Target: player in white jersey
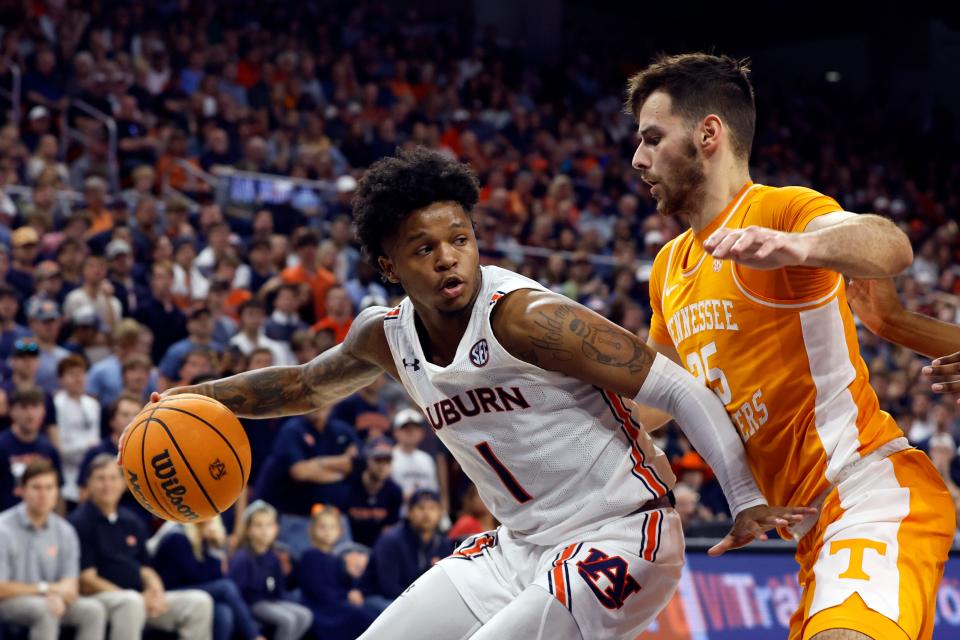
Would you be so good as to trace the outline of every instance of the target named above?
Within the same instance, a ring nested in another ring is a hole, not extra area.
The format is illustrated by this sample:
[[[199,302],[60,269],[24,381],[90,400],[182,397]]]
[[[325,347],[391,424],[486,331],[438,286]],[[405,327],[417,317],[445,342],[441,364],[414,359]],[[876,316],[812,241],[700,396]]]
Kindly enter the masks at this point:
[[[764,530],[798,521],[809,509],[768,507],[745,464],[743,447],[718,398],[681,368],[649,350],[636,336],[533,281],[497,267],[479,267],[479,254],[469,213],[478,200],[477,179],[467,167],[430,150],[420,149],[372,165],[361,182],[353,205],[358,238],[387,279],[402,284],[408,296],[394,309],[372,308],[358,315],[345,342],[303,366],[263,369],[167,393],[199,392],[221,401],[242,417],[298,414],[332,402],[367,385],[385,370],[402,383],[477,488],[501,528],[472,538],[420,578],[379,617],[363,639],[634,638],[669,600],[678,582],[684,555],[681,524],[668,499],[674,478],[663,455],[631,416],[625,397],[673,414],[695,447],[715,469],[735,518],[731,531],[712,551],[717,554],[764,536]]]

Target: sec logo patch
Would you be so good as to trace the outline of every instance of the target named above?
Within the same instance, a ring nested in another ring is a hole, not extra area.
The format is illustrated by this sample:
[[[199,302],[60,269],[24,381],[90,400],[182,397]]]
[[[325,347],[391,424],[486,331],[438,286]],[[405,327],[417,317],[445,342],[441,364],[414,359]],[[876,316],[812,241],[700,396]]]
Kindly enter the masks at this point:
[[[469,353],[470,360],[476,367],[482,367],[486,365],[489,359],[489,350],[487,341],[484,338],[475,343]]]

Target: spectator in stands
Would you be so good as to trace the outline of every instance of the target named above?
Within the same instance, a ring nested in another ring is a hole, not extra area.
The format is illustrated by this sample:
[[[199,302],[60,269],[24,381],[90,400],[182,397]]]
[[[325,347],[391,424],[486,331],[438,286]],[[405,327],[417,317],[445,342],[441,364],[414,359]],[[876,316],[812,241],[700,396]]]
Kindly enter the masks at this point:
[[[255,295],[259,294],[264,285],[276,277],[277,273],[271,261],[271,250],[269,237],[254,237],[250,243],[247,258],[250,267],[249,282],[249,290]],[[297,298],[295,289],[293,298]]]
[[[379,376],[377,380],[358,392],[342,400],[333,407],[331,414],[331,419],[344,423],[353,427],[362,441],[385,435],[389,432],[390,424],[386,407],[381,403],[380,394],[386,383],[385,376]]]
[[[481,499],[475,485],[471,482],[464,493],[462,500],[462,509],[461,514],[448,532],[448,538],[457,544],[470,536],[494,530],[497,526],[497,522]]]
[[[393,449],[391,478],[402,488],[405,501],[418,489],[430,489],[439,493],[440,489],[435,460],[427,453],[418,448],[424,437],[424,430],[427,425],[425,418],[419,410],[408,408],[397,411],[393,419],[393,436],[397,444]]]
[[[315,345],[315,339],[322,334],[315,334],[307,330],[302,330],[293,334],[290,339],[291,348],[294,353],[297,360],[298,364],[304,364],[310,361],[318,355],[320,351]],[[331,337],[331,346],[333,346]],[[328,332],[323,332],[328,335]]]
[[[263,347],[272,351],[274,364],[283,365],[295,365],[295,358],[288,345],[266,336],[264,326],[266,319],[265,306],[263,302],[255,298],[246,301],[240,305],[238,332],[230,339],[230,345],[238,347],[245,356],[249,357],[255,348]]]
[[[349,520],[353,540],[368,547],[372,546],[383,531],[390,526],[398,522],[404,499],[402,488],[390,478],[394,446],[388,438],[382,437],[369,441],[364,450],[364,460],[357,463],[349,478],[350,490],[346,513]]]
[[[131,94],[120,97],[118,110],[115,117],[116,121],[117,131],[119,158],[124,175],[128,174],[137,167],[143,165],[152,165],[156,161],[158,142],[149,132],[138,104],[137,98]]]
[[[32,332],[26,327],[18,324],[17,319],[19,311],[19,301],[17,292],[13,287],[5,282],[0,282],[0,361],[4,361],[12,354],[14,345],[18,340],[30,337]]]
[[[10,238],[13,257],[11,266],[6,275],[6,279],[19,293],[21,299],[26,300],[34,293],[33,275],[38,256],[40,238],[36,230],[29,226],[22,226],[12,232]]]
[[[313,616],[309,609],[292,600],[286,588],[289,572],[289,560],[285,563],[275,548],[278,530],[276,510],[266,502],[258,500],[250,504],[244,512],[244,537],[238,550],[230,560],[230,577],[238,586],[246,602],[258,620],[274,628],[273,640],[298,640],[304,636],[312,624]]]
[[[957,485],[957,479],[952,472],[956,465],[955,461],[958,456],[957,446],[953,437],[949,433],[941,432],[931,436],[928,445],[928,455],[938,471],[953,499],[955,507],[960,508],[960,489]],[[957,514],[957,522],[960,527],[960,510]],[[960,534],[956,534],[956,539],[960,539]]]
[[[439,493],[428,490],[421,490],[414,493],[409,500],[407,516],[395,527],[383,533],[374,545],[370,558],[370,562],[364,577],[364,593],[368,603],[382,610],[434,564],[453,552],[453,543],[438,530],[442,515]]]
[[[0,620],[17,623],[29,628],[30,638],[58,638],[60,625],[74,627],[77,640],[103,640],[106,630],[107,612],[101,603],[91,598],[79,596],[80,548],[77,534],[67,521],[53,511],[58,503],[58,471],[48,460],[38,459],[28,464],[21,479],[22,503],[0,513]]]
[[[236,584],[224,576],[223,568],[226,557],[226,533],[220,518],[193,524],[166,523],[150,542],[156,544],[152,562],[165,587],[172,590],[194,588],[210,593],[214,603],[212,640],[230,640],[235,632],[245,640],[264,640],[251,613]]]
[[[79,501],[79,472],[84,453],[100,441],[101,406],[98,401],[84,392],[86,381],[86,361],[80,356],[72,354],[60,361],[58,368],[61,390],[56,393],[53,399],[58,418],[56,427],[49,431],[51,439],[57,446],[61,456],[63,476],[63,496],[69,505]]]
[[[81,215],[87,219],[88,225],[87,236],[92,236],[112,229],[114,222],[113,215],[108,206],[108,183],[101,176],[91,176],[84,179],[83,188],[85,207]]]
[[[171,346],[187,334],[186,318],[173,301],[171,290],[173,279],[173,271],[170,263],[155,263],[151,267],[149,297],[142,301],[134,315],[135,319],[153,332],[154,340],[151,357],[154,362],[159,362]]]
[[[345,339],[353,320],[354,316],[351,300],[343,286],[333,285],[328,289],[326,299],[326,307],[327,315],[321,318],[311,327],[311,331],[329,330],[333,332],[335,343],[340,344]]]
[[[61,340],[61,346],[71,353],[81,356],[86,362],[95,362],[109,354],[109,349],[103,345],[101,338],[101,324],[93,307],[89,306],[83,306],[74,310],[66,323],[64,331],[66,338]]]
[[[57,262],[49,260],[44,260],[38,264],[34,274],[35,297],[40,297],[47,298],[56,302],[61,306],[70,289],[65,283],[61,271],[60,266]]]
[[[78,534],[81,550],[80,589],[98,599],[111,613],[111,640],[122,640],[139,637],[145,625],[152,628],[177,632],[182,640],[208,640],[212,627],[213,601],[209,594],[198,590],[167,591],[159,575],[149,566],[146,546],[147,530],[139,518],[120,505],[120,499],[125,489],[124,480],[113,456],[102,454],[91,462],[87,485],[89,501],[79,506],[69,517]]]
[[[123,360],[122,373],[123,384],[121,392],[146,400],[152,388],[156,387],[156,373],[148,356],[141,353],[134,353]]]
[[[37,387],[37,376],[40,352],[39,347],[34,340],[29,338],[19,340],[14,343],[13,352],[9,358],[10,374],[0,385],[8,399],[12,397],[16,390],[25,387],[32,388]],[[52,395],[43,390],[44,400],[44,415],[42,423],[45,427],[56,423],[56,414]]]
[[[238,325],[235,319],[227,312],[226,303],[232,287],[228,280],[215,278],[210,283],[206,300],[206,304],[214,318],[214,329],[213,340],[220,344],[229,345],[231,338],[236,334]]]
[[[27,313],[29,320],[29,325],[40,351],[39,363],[36,377],[37,383],[42,389],[51,394],[55,393],[59,387],[57,368],[59,362],[70,353],[56,342],[61,326],[61,316],[60,311],[56,303],[50,300],[36,298],[31,301]]]
[[[86,450],[79,466],[77,481],[81,488],[81,500],[86,499],[86,485],[91,463],[95,457],[101,454],[116,456],[118,452],[119,437],[125,427],[131,423],[143,407],[143,403],[139,397],[122,392],[109,407],[108,416],[108,435],[97,443]],[[121,503],[128,507],[128,498],[130,503],[136,504],[131,493],[126,492]]]
[[[121,303],[121,312],[120,317],[128,317],[134,313],[137,307],[137,284],[134,277],[135,265],[133,256],[134,252],[130,242],[125,239],[117,237],[110,241],[105,248],[105,254],[107,261],[107,280],[113,288],[113,295]]]
[[[64,288],[68,291],[80,286],[83,260],[87,252],[87,248],[83,239],[87,226],[87,222],[82,222],[82,230],[78,237],[65,237],[57,248],[56,261],[60,268],[60,275]],[[69,228],[75,220],[86,221],[85,217],[75,212],[70,215],[66,223]],[[60,299],[64,299],[66,294],[64,293]]]
[[[355,277],[347,281],[344,286],[353,305],[353,309],[359,312],[372,303],[386,306],[389,298],[387,291],[378,280],[378,274],[371,264],[365,260],[361,260],[356,265],[356,273]]]
[[[280,540],[287,544],[296,557],[308,547],[309,515],[314,504],[334,504],[344,512],[350,493],[350,486],[345,480],[351,472],[359,450],[359,442],[350,426],[329,419],[330,407],[322,407],[305,416],[292,418],[282,427],[274,444],[273,452],[264,464],[255,491],[256,496],[276,506],[280,513]]]
[[[136,211],[139,203],[144,200],[153,199],[157,178],[155,170],[150,165],[142,165],[133,170],[131,175],[132,183],[130,188],[122,192],[120,195],[126,202],[129,209]],[[140,226],[139,218],[136,225]]]
[[[122,374],[123,362],[127,357],[139,352],[140,340],[140,332],[148,330],[134,320],[126,317],[117,323],[112,335],[113,353],[95,363],[90,369],[87,376],[86,392],[94,397],[103,405],[110,406],[123,388],[123,378]]]
[[[211,350],[219,354],[223,352],[223,346],[213,340],[213,317],[208,307],[201,305],[190,310],[187,315],[187,337],[171,345],[160,361],[158,366],[161,376],[167,380],[165,384],[168,388],[170,382],[180,380],[179,371],[188,353],[200,347]]]
[[[47,45],[36,52],[34,63],[24,76],[21,90],[29,103],[43,108],[45,116],[49,117],[49,111],[58,111],[66,107],[65,96],[65,84],[57,68],[56,55]],[[31,119],[36,117],[35,111],[37,107],[31,110]]]
[[[209,283],[208,277],[201,270],[196,260],[197,253],[193,238],[181,238],[175,244],[173,267],[174,271],[174,279],[172,291],[179,306],[184,309],[189,308],[196,301],[202,300],[208,295]]]
[[[684,531],[704,522],[702,505],[700,505],[700,494],[690,486],[683,482],[678,482],[673,488],[676,503],[675,506],[676,513],[680,516]]]
[[[359,587],[359,579],[348,572],[344,560],[334,553],[334,546],[341,537],[341,515],[338,509],[332,506],[318,506],[312,517],[310,535],[313,547],[304,553],[298,565],[298,579],[303,595],[303,601],[313,613],[313,630],[316,637],[332,640],[350,640],[359,636],[374,620],[378,612],[364,606],[364,596]]]
[[[314,321],[326,317],[326,296],[328,289],[336,283],[336,277],[331,271],[319,265],[318,258],[319,239],[314,231],[305,229],[295,236],[293,242],[293,249],[297,259],[296,265],[288,267],[281,272],[280,276],[283,282],[307,287],[309,291],[312,302],[309,309],[313,314]]]
[[[262,346],[256,348],[250,353],[247,364],[247,370],[254,370],[269,367],[275,365],[273,350],[267,347]]]
[[[358,265],[362,260],[358,249],[353,246],[354,238],[352,226],[352,216],[348,213],[342,213],[333,216],[329,229],[329,238],[336,253],[336,266],[334,272],[339,282],[346,282],[356,276]],[[340,178],[336,185],[340,188]],[[352,176],[345,176],[352,180]]]
[[[195,380],[199,377],[214,374],[218,369],[219,363],[218,354],[210,348],[199,345],[187,353],[182,362],[176,378],[171,381],[171,386],[182,386],[196,383]],[[164,390],[168,387],[162,377],[160,387]]]
[[[298,314],[298,293],[295,285],[284,284],[277,288],[274,303],[274,309],[264,327],[264,332],[268,338],[289,343],[294,334],[307,328]]]
[[[120,302],[114,295],[114,286],[107,278],[107,268],[105,259],[102,255],[90,254],[84,260],[82,271],[82,283],[80,287],[70,292],[66,297],[63,308],[63,314],[70,318],[80,307],[93,307],[101,324],[107,331],[111,331],[122,316],[122,307]]]
[[[20,498],[17,488],[28,464],[35,459],[45,459],[51,462],[62,479],[60,456],[58,451],[49,439],[40,433],[45,412],[43,391],[37,387],[23,387],[16,390],[10,398],[10,411],[11,425],[9,429],[0,433],[0,508],[5,509],[19,502]]]

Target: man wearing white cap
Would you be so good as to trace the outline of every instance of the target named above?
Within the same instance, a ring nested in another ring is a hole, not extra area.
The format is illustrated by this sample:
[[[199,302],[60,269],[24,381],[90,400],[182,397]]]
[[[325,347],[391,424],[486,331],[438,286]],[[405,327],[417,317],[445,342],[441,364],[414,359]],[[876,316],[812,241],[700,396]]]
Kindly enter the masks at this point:
[[[426,420],[422,413],[414,409],[406,408],[396,413],[392,424],[394,438],[397,442],[393,450],[393,465],[391,477],[402,488],[405,501],[418,489],[427,489],[439,492],[439,486],[436,463],[430,455],[417,448],[423,439]]]

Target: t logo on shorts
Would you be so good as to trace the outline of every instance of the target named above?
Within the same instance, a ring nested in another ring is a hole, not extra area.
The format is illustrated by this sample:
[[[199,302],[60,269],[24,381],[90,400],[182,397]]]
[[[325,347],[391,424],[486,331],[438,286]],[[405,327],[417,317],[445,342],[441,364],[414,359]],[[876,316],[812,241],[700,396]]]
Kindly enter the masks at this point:
[[[619,609],[624,605],[624,601],[631,595],[639,592],[641,588],[634,577],[628,573],[628,566],[625,560],[618,556],[611,557],[599,550],[591,548],[589,556],[585,559],[577,563],[578,573],[586,582],[602,605],[609,609]],[[601,588],[600,582],[601,578],[606,578],[609,583],[605,588]]]
[[[863,571],[863,558],[865,550],[870,549],[876,552],[881,556],[886,556],[887,543],[864,539],[848,539],[831,542],[829,554],[833,555],[844,550],[849,550],[850,556],[847,570],[839,575],[839,578],[870,580],[870,576]]]

